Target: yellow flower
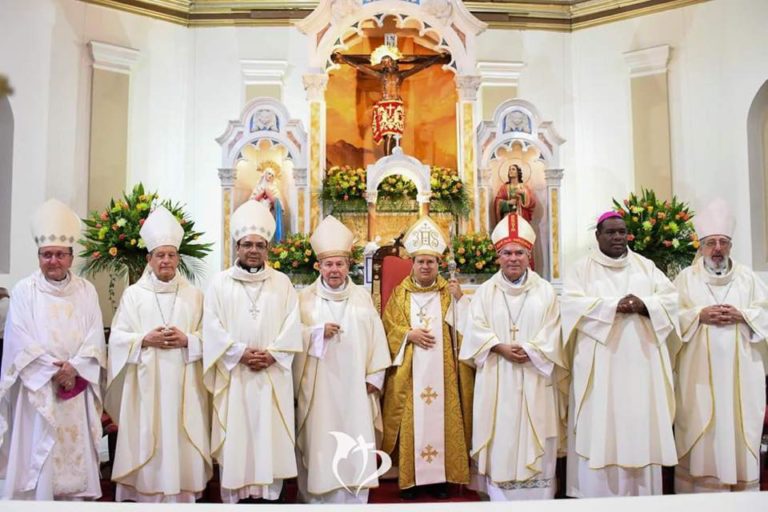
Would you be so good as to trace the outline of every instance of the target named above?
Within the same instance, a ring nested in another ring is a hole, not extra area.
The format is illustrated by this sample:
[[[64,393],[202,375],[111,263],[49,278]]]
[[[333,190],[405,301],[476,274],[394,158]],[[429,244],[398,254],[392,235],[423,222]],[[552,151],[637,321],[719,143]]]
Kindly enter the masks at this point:
[[[275,261],[277,262],[274,262],[272,266],[273,266],[274,269],[278,269],[279,270],[281,265],[279,261]]]
[[[304,255],[308,257],[311,256],[312,253],[311,250],[307,249],[306,251],[305,249]]]
[[[136,239],[131,239],[130,242],[131,245],[136,245],[137,242]]]
[[[111,247],[109,250],[109,254],[114,257],[115,256],[117,255],[118,251],[116,247]]]

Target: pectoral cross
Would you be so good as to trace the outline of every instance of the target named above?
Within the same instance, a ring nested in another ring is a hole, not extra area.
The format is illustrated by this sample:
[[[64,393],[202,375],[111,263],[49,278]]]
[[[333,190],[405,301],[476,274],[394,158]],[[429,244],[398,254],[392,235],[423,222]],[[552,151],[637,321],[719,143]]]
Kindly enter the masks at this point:
[[[428,445],[421,451],[420,456],[424,459],[429,463],[431,463],[433,459],[437,457],[438,453],[431,445]]]
[[[513,342],[516,341],[516,335],[519,331],[518,327],[513,323],[510,328],[510,332],[512,335],[512,340]]]
[[[257,319],[257,315],[258,315],[260,311],[255,304],[252,303],[249,307],[248,310],[252,317],[252,318]]]
[[[417,315],[421,323],[423,329],[428,330],[430,329],[430,324],[432,320],[432,317],[428,316],[423,308],[422,308]]]

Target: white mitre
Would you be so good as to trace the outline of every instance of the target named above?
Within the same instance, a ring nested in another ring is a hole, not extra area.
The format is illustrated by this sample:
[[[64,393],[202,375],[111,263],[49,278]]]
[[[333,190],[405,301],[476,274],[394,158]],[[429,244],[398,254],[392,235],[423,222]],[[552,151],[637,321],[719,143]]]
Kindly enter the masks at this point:
[[[146,219],[140,231],[140,236],[144,240],[146,247],[149,252],[160,246],[174,246],[177,250],[180,246],[184,235],[184,230],[175,216],[163,206],[158,206]]]
[[[31,228],[34,239],[38,247],[51,246],[73,247],[80,235],[81,227],[81,221],[77,214],[69,207],[57,199],[50,199],[37,209],[32,219]]]
[[[310,243],[316,255],[318,260],[330,257],[343,256],[350,256],[354,239],[354,234],[342,223],[330,214],[319,223],[310,239]]]
[[[230,223],[230,229],[232,238],[237,241],[248,235],[259,235],[269,242],[272,238],[276,228],[276,223],[274,218],[268,208],[261,203],[254,200],[248,200],[239,207],[233,214]]]
[[[438,225],[429,216],[423,216],[411,226],[405,235],[404,240],[404,247],[408,254],[412,257],[419,255],[428,255],[442,257],[447,247],[447,243],[446,238]]]
[[[506,216],[496,225],[491,235],[491,239],[496,249],[499,250],[505,245],[512,243],[517,243],[529,250],[531,250],[536,239],[535,233],[532,227],[522,216],[513,213]]]
[[[703,239],[709,236],[716,235],[720,235],[732,238],[735,225],[735,220],[726,201],[721,198],[716,198],[697,211],[692,220],[699,239]]]

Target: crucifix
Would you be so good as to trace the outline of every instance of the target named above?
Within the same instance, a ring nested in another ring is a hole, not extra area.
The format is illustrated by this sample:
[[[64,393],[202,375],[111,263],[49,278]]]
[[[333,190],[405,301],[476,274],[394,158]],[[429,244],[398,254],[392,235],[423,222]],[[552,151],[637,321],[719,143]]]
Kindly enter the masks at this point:
[[[249,313],[251,314],[252,318],[256,319],[260,311],[258,308],[255,303],[251,303],[251,304],[248,309]]]
[[[372,125],[374,140],[378,145],[383,139],[385,155],[391,155],[394,148],[400,144],[397,135],[402,136],[404,129],[405,109],[401,93],[401,84],[409,77],[433,65],[439,64],[444,65],[451,63],[451,54],[443,53],[428,55],[402,55],[397,46],[397,34],[385,34],[385,43],[379,47],[370,55],[353,55],[334,52],[331,57],[331,61],[336,64],[346,64],[367,75],[379,79],[381,86],[381,99],[374,104]],[[401,64],[410,65],[408,69],[400,68]]]
[[[516,341],[516,335],[519,331],[519,328],[513,323],[510,328],[510,332],[512,335],[512,340],[513,342]]]

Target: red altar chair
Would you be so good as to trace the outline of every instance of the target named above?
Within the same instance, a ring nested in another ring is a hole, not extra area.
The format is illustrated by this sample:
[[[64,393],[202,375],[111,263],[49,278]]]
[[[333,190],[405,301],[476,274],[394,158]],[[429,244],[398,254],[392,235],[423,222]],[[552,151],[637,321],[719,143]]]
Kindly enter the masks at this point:
[[[396,286],[402,282],[410,273],[412,264],[411,260],[401,257],[401,252],[402,246],[400,236],[395,241],[393,245],[384,246],[378,249],[374,254],[372,260],[372,292],[374,303],[381,315],[383,312],[390,295]]]

